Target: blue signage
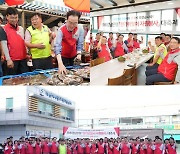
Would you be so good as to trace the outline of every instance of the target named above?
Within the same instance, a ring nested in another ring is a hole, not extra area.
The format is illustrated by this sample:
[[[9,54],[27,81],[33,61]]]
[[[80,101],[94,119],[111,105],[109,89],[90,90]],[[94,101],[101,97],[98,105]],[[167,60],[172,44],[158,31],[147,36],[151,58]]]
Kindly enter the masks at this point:
[[[47,91],[43,89],[39,89],[39,95],[43,97],[46,97],[53,100],[58,102],[59,101],[60,101],[66,104],[67,105],[72,105],[72,102],[57,95]]]

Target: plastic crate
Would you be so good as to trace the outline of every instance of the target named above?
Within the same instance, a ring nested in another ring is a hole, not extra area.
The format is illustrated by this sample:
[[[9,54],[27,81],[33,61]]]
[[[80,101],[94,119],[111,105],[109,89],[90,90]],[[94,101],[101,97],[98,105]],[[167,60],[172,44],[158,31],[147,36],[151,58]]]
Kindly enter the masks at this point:
[[[58,71],[58,68],[54,68],[52,69],[43,70],[41,69],[37,69],[32,72],[28,72],[17,75],[11,75],[0,77],[0,86],[4,85],[3,84],[3,81],[7,79],[22,77],[25,77],[32,76],[40,74],[45,74],[43,75],[47,77],[48,78],[52,76],[48,73],[55,71]],[[80,65],[76,66],[68,66],[65,68],[70,70],[71,69],[78,69],[83,68],[83,66],[79,66]]]

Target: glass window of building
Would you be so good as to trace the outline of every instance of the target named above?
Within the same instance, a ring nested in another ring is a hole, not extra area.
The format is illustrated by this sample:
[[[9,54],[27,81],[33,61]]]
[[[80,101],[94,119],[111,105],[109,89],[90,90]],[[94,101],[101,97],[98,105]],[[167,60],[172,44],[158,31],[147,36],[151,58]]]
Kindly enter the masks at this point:
[[[44,112],[45,112],[45,104],[43,102],[39,101],[38,102],[38,110]]]
[[[45,104],[46,111],[47,115],[53,116],[51,115],[53,115],[53,106],[49,104]]]
[[[13,112],[13,98],[6,98],[6,112]]]

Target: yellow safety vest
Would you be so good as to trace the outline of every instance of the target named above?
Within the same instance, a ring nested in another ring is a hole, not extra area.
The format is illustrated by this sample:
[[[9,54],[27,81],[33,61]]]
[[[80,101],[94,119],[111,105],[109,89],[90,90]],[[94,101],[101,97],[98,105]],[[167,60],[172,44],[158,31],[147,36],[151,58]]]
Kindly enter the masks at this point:
[[[60,144],[59,147],[59,154],[66,154],[67,152],[66,145],[65,144],[63,145]]]
[[[35,28],[31,26],[27,28],[31,35],[31,42],[32,44],[36,44],[43,43],[46,47],[45,49],[31,48],[30,47],[30,51],[32,55],[32,59],[42,58],[46,58],[50,56],[51,50],[50,52],[50,47],[49,40],[50,42],[49,35],[49,30],[47,26],[43,25],[42,29],[41,30],[35,29]]]
[[[164,58],[167,54],[167,49],[165,45],[163,44],[159,45],[161,46],[156,47],[154,57],[155,58],[158,52],[158,50],[160,47],[164,48],[164,53],[163,51]],[[157,64],[161,64],[163,60],[160,56],[157,62]]]

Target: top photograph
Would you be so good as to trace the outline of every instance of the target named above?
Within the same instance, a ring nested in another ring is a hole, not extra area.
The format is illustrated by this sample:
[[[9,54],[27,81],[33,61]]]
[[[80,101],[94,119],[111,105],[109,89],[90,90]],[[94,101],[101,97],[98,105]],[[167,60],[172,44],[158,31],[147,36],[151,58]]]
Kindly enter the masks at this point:
[[[33,85],[66,86],[72,85],[77,86],[127,85],[160,85],[179,84],[180,80],[180,21],[180,0],[163,0],[159,1],[149,0],[90,0],[79,0],[75,3],[71,0],[36,0],[0,0],[0,52],[1,56],[0,71],[0,85],[22,85],[29,86]]]

